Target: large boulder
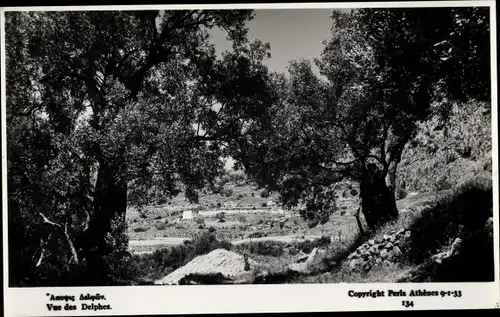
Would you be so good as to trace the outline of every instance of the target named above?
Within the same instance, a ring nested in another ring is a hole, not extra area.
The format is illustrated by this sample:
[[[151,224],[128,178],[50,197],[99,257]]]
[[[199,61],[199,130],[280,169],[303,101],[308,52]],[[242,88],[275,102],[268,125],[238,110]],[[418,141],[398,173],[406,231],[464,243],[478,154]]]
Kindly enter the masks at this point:
[[[217,249],[207,254],[196,257],[192,261],[159,280],[155,281],[155,285],[171,285],[194,284],[249,284],[254,281],[256,272],[259,267],[258,263],[253,260],[248,258],[248,267],[243,255],[223,249]]]

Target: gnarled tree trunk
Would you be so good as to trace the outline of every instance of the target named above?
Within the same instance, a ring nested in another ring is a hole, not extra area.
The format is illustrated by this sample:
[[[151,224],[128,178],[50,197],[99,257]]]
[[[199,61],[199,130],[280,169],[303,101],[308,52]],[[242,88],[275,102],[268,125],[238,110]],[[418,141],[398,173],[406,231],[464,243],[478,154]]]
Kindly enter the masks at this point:
[[[395,195],[396,189],[396,184],[397,168],[399,163],[399,159],[398,161],[393,161],[388,164],[387,175],[386,173],[385,179],[385,183],[388,189],[391,193],[393,195]]]
[[[107,164],[100,164],[95,189],[93,205],[93,211],[88,229],[79,241],[79,250],[86,262],[89,279],[84,282],[94,285],[98,285],[106,283],[107,275],[107,266],[105,262],[105,257],[115,251],[121,251],[112,249],[105,239],[112,229],[111,225],[113,220],[118,220],[125,221],[127,202],[127,183],[118,178],[118,167]]]
[[[361,182],[360,191],[362,202],[362,211],[368,226],[372,229],[374,229],[398,217],[398,211],[396,205],[394,193],[387,186],[384,178],[385,176],[383,172],[378,170],[369,164],[368,168],[363,173]]]

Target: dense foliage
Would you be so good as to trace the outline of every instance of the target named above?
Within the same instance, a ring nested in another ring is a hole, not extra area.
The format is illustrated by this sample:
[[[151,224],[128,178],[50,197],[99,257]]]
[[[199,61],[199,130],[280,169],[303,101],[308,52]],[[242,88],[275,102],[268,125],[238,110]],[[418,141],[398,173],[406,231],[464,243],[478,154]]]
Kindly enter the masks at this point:
[[[252,18],[252,12],[243,10],[205,11],[189,11],[11,12],[6,14],[7,92],[9,221],[11,278],[13,284],[57,283],[76,267],[81,267],[83,278],[75,283],[101,284],[112,283],[110,262],[122,260],[127,248],[124,219],[127,203],[139,205],[151,201],[153,185],[166,197],[178,194],[180,184],[184,184],[186,196],[192,201],[197,202],[197,190],[212,183],[222,172],[226,144],[235,137],[243,120],[249,120],[265,106],[267,68],[261,64],[269,47],[259,41],[247,42],[245,22]],[[226,30],[234,50],[225,53],[222,59],[217,59],[214,47],[209,41],[209,30],[216,27]],[[46,280],[40,277],[45,274],[52,277]]]
[[[262,132],[248,141],[247,150],[242,159],[247,169],[261,184],[281,193],[285,205],[295,205],[304,200],[309,204],[307,215],[313,225],[326,221],[334,210],[333,195],[327,194],[341,179],[349,178],[360,182],[363,213],[369,226],[376,227],[398,216],[395,199],[397,169],[405,146],[416,134],[418,123],[426,121],[434,111],[440,114],[439,121],[448,120],[453,101],[474,98],[488,102],[490,92],[489,25],[487,8],[367,9],[353,10],[347,13],[334,11],[331,37],[325,44],[322,56],[316,62],[322,76],[316,75],[309,61],[303,60],[290,62],[288,78],[281,76],[274,79],[276,90],[282,98],[269,110],[272,119],[262,123]],[[436,103],[440,105],[436,110],[430,106]]]

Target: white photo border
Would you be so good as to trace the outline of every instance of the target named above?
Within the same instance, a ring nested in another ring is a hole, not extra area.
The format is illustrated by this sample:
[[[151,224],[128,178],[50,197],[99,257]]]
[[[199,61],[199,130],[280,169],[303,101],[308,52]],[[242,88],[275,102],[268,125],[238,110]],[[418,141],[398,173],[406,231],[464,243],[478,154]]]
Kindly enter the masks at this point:
[[[499,235],[498,158],[498,122],[496,39],[496,1],[479,1],[388,2],[313,3],[251,4],[142,5],[108,6],[20,7],[0,8],[1,79],[2,179],[3,230],[4,290],[5,316],[49,316],[114,315],[225,313],[301,312],[346,311],[380,311],[409,309],[417,310],[466,309],[493,308],[500,307]],[[493,179],[495,281],[483,283],[429,283],[307,284],[250,285],[182,286],[49,287],[45,288],[9,288],[8,277],[7,191],[5,189],[7,185],[6,110],[5,69],[5,37],[4,12],[15,11],[48,11],[139,10],[156,9],[175,10],[195,8],[202,9],[311,9],[360,8],[406,8],[429,7],[468,7],[471,6],[490,7],[491,72],[492,141]],[[61,295],[104,295],[112,310],[103,310],[97,311],[85,310],[51,312],[47,311],[48,294]],[[446,297],[414,297],[415,306],[410,308],[402,307],[401,301],[413,298],[383,297],[361,299],[349,296],[349,291],[362,292],[381,290],[403,290],[407,292],[421,289],[432,291],[448,291],[461,290],[462,298]]]

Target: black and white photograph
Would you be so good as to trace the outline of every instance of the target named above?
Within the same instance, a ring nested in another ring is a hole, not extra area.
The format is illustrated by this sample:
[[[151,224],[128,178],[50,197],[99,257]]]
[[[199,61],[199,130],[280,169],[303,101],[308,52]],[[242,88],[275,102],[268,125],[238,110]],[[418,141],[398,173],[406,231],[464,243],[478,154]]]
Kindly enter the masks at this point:
[[[477,5],[328,8],[195,8],[151,8],[47,9],[11,8],[3,12],[3,84],[2,119],[5,125],[2,157],[4,184],[4,260],[9,288],[144,286],[163,288],[187,285],[286,284],[437,283],[495,283],[497,209],[494,213],[494,176],[497,171],[496,102],[491,96],[497,78],[492,76],[491,3]]]

